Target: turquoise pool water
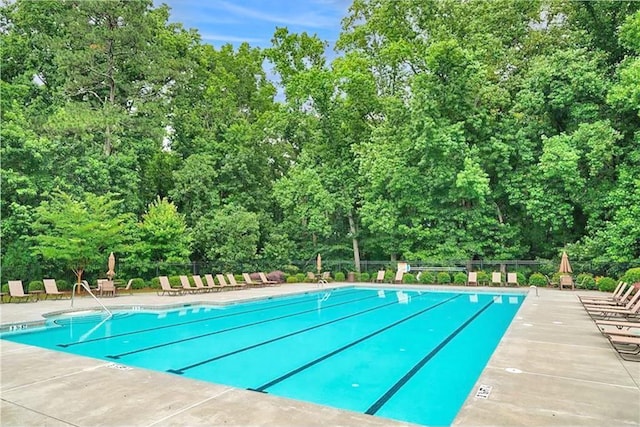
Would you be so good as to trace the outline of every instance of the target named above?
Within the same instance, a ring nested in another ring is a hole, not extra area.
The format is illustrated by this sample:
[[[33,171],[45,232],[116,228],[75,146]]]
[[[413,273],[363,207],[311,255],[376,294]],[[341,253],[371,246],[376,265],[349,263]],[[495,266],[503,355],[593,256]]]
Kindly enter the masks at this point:
[[[224,306],[186,306],[166,311],[138,311],[116,312],[110,320],[95,314],[83,316],[63,316],[48,320],[46,327],[2,334],[2,339],[173,374],[399,420],[428,425],[447,425],[452,422],[525,297],[520,294],[502,294],[344,288]]]

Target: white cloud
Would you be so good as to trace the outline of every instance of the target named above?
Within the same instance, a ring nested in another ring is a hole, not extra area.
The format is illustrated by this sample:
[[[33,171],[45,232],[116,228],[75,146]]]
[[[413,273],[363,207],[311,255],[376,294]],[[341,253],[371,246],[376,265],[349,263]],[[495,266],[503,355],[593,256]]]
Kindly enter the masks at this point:
[[[264,39],[256,38],[251,38],[220,34],[201,34],[201,39],[209,41],[220,41],[233,43],[235,42],[242,43],[240,42],[257,43],[264,42]]]
[[[329,28],[335,25],[335,19],[332,17],[321,16],[313,12],[289,16],[273,14],[260,10],[239,6],[230,3],[225,1],[219,1],[216,5],[225,10],[242,16],[279,24],[292,25],[316,28]]]

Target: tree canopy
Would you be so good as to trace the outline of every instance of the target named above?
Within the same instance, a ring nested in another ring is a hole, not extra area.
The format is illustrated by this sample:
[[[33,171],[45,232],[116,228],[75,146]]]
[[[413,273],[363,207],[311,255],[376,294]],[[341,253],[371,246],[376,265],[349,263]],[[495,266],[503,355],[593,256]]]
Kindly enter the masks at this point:
[[[270,48],[225,45],[218,49],[202,42],[197,31],[169,21],[169,9],[147,0],[112,1],[18,0],[0,6],[0,90],[2,279],[37,279],[73,268],[79,280],[84,272],[100,271],[109,252],[117,252],[125,275],[154,275],[158,264],[200,263],[225,271],[255,268],[275,269],[322,253],[323,259],[351,259],[356,272],[365,260],[556,259],[562,249],[600,269],[640,265],[640,3],[635,1],[501,0],[464,2],[456,0],[354,0],[342,22],[342,31],[335,47],[313,35],[276,27]],[[337,55],[331,62],[326,53],[333,46]]]

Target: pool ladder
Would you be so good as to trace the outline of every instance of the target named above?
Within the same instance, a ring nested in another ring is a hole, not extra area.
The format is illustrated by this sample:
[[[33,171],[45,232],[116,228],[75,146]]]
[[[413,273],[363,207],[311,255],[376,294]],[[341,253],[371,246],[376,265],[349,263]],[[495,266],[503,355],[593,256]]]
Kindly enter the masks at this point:
[[[107,319],[112,317],[113,315],[111,311],[93,294],[87,282],[83,280],[83,281],[79,283],[75,283],[72,290],[71,305],[72,308],[74,305],[74,299],[77,286],[79,285],[86,289],[86,290],[96,301],[108,314],[108,315]]]

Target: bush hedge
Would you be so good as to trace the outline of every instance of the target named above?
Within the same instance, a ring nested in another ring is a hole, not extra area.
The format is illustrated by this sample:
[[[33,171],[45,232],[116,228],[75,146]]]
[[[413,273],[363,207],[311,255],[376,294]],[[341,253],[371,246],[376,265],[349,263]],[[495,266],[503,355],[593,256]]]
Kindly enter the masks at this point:
[[[143,289],[147,287],[147,283],[141,278],[133,278],[132,281],[131,288],[134,289]]]
[[[31,281],[28,285],[28,292],[37,291],[43,291],[44,289],[44,285],[42,281]]]
[[[286,283],[298,283],[297,279],[297,275],[293,274],[295,275],[290,275],[286,277]]]
[[[436,277],[437,279],[437,283],[440,284],[447,284],[451,283],[451,277],[449,273],[447,272],[439,272]]]
[[[419,282],[423,284],[435,284],[436,282],[436,277],[434,273],[432,272],[427,271],[421,273]]]
[[[611,292],[615,289],[617,284],[615,280],[609,277],[600,277],[596,282],[596,284],[599,290],[603,292]]]
[[[344,282],[345,280],[345,275],[343,272],[339,271],[335,273],[335,280],[339,282]]]
[[[581,273],[577,275],[576,280],[576,287],[579,289],[589,289],[591,290],[596,289],[596,285],[595,280],[591,274],[589,273]]]
[[[405,273],[403,276],[403,283],[406,284],[412,284],[416,283],[416,278],[414,274],[410,273]]]
[[[467,281],[467,276],[465,273],[461,272],[456,272],[453,278],[453,283],[457,285],[465,285]]]
[[[360,282],[367,282],[370,280],[370,276],[369,273],[365,272],[364,272],[360,274],[358,279],[359,279]]]
[[[542,287],[546,287],[548,283],[546,277],[541,273],[533,273],[529,278],[528,284],[531,286]]]
[[[621,280],[625,282],[630,285],[640,282],[640,267],[635,267],[637,268],[632,268],[626,271]]]

